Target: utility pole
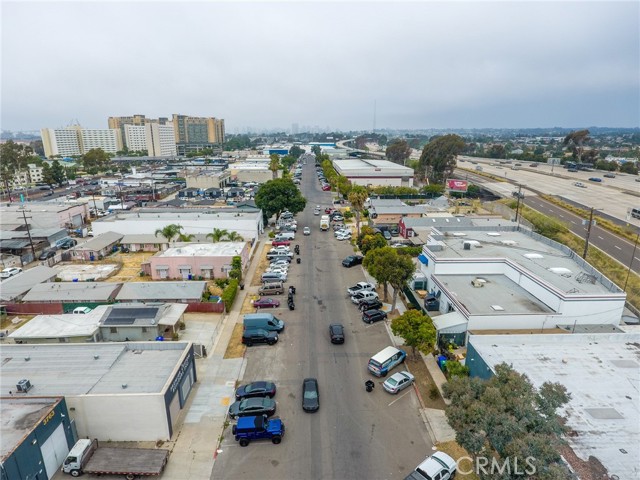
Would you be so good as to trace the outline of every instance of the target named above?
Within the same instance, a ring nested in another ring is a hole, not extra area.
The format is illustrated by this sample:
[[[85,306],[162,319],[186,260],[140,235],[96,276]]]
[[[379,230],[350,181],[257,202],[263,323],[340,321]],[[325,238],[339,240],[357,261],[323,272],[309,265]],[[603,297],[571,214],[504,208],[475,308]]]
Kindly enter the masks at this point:
[[[588,226],[585,242],[585,245],[583,255],[583,259],[586,259],[588,248],[591,229],[593,221],[594,208],[592,207],[590,212],[590,216]]]
[[[516,208],[516,221],[519,227],[520,220],[519,211],[520,202],[522,194],[521,193],[522,185],[518,185],[517,205]]]
[[[30,232],[29,225],[27,221],[27,218],[33,218],[31,217],[26,217],[26,211],[22,208],[22,213],[26,228],[30,245],[31,250],[33,255],[33,260],[36,260],[37,258],[36,256],[32,238]]]

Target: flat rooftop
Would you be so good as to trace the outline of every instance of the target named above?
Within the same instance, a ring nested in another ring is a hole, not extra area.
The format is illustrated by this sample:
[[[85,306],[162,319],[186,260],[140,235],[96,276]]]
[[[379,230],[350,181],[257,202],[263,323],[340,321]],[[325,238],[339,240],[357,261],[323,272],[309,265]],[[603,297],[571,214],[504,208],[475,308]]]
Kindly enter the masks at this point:
[[[340,174],[353,177],[363,176],[370,177],[403,176],[413,177],[414,173],[413,169],[385,160],[349,158],[350,159],[339,159],[333,160],[333,165]]]
[[[0,460],[4,461],[6,458],[22,440],[26,436],[27,436],[62,399],[61,397],[55,398],[31,398],[20,396],[22,397],[4,397],[0,398],[0,417],[2,420],[0,423]]]
[[[226,257],[239,255],[244,249],[247,243],[243,242],[218,242],[216,243],[196,243],[184,244],[178,247],[169,248],[155,255],[154,258],[177,257]]]
[[[566,252],[520,231],[494,229],[490,230],[468,229],[462,228],[448,231],[443,235],[434,235],[435,245],[431,239],[424,248],[428,248],[437,258],[448,259],[507,259],[520,265],[549,284],[566,293],[579,294],[600,294],[623,293],[614,285],[607,287],[597,279],[592,268],[574,253]],[[464,248],[464,242],[472,242],[470,250]]]
[[[491,315],[503,313],[514,314],[530,314],[550,313],[554,311],[505,275],[498,274],[494,275],[434,275],[435,278],[446,286],[450,292],[454,292],[457,298],[467,309],[471,315]],[[483,287],[474,287],[470,282],[478,277],[482,277],[486,282]]]
[[[512,365],[515,370],[526,375],[537,388],[545,382],[557,382],[563,384],[571,395],[571,399],[562,413],[567,419],[567,426],[578,435],[566,438],[574,451],[585,462],[593,455],[607,468],[609,476],[616,475],[621,479],[638,479],[640,474],[640,372],[640,333],[610,334],[532,335],[472,335],[469,342],[491,368],[502,362]]]
[[[200,301],[202,294],[205,290],[207,281],[159,281],[157,282],[132,282],[124,283],[116,298],[117,302],[129,301],[133,302],[142,301],[160,302],[166,299],[182,301]]]
[[[99,328],[100,320],[110,306],[103,305],[97,307],[87,314],[69,314],[47,315],[37,315],[22,326],[9,335],[10,338],[20,339],[25,338],[43,338],[74,337],[78,336],[85,337],[93,335]]]
[[[261,210],[257,208],[253,211],[241,210],[236,209],[228,210],[207,208],[195,209],[192,211],[184,209],[160,208],[142,210],[138,209],[129,212],[125,211],[118,212],[94,220],[94,223],[112,223],[121,220],[150,221],[155,222],[162,220],[175,221],[179,222],[181,219],[194,220],[215,220],[219,218],[226,219],[255,219],[260,214]]]
[[[190,344],[182,342],[128,342],[124,343],[55,344],[30,345],[26,344],[3,344],[0,348],[0,358],[2,366],[2,374],[0,378],[0,387],[3,392],[16,391],[17,381],[28,378],[33,386],[26,395],[35,396],[71,395],[156,393],[161,392],[166,383]]]

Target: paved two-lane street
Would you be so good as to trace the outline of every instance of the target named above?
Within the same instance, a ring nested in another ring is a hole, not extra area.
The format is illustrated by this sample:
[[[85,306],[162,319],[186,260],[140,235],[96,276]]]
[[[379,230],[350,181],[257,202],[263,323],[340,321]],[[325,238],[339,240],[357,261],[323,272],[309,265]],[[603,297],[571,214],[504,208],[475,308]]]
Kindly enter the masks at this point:
[[[364,324],[357,310],[347,297],[345,288],[365,279],[362,267],[343,268],[340,261],[354,250],[348,242],[337,242],[331,231],[322,233],[319,228],[320,217],[312,215],[315,205],[328,206],[331,201],[330,193],[320,191],[313,164],[307,163],[302,181],[302,189],[308,201],[306,209],[297,216],[299,233],[305,225],[311,227],[311,236],[295,235],[301,249],[301,264],[292,264],[287,285],[296,285],[296,311],[276,309],[272,312],[287,323],[276,346],[258,346],[247,349],[247,367],[242,382],[264,379],[276,381],[277,389],[277,413],[286,424],[286,434],[281,445],[273,445],[269,440],[252,442],[247,448],[240,447],[231,434],[231,427],[227,428],[214,468],[212,478],[239,479],[259,478],[284,479],[402,478],[431,452],[431,443],[419,412],[419,403],[415,391],[411,388],[395,396],[386,393],[381,387],[382,379],[376,379],[369,374],[366,367],[369,357],[391,343],[384,323]],[[301,406],[302,379],[307,377],[317,377],[320,390],[320,410],[316,413],[305,413]],[[329,342],[328,327],[329,323],[343,323],[346,331],[345,345],[334,345]],[[377,385],[372,393],[365,392],[364,381],[373,377]]]

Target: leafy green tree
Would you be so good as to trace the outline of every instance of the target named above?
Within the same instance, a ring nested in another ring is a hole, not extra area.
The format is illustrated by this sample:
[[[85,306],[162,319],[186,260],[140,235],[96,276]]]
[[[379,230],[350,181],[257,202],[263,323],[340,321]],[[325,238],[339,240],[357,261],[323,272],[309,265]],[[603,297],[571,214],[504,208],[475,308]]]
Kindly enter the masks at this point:
[[[449,360],[446,363],[446,371],[449,377],[465,377],[469,375],[469,369],[466,365],[462,365],[459,361]]]
[[[405,162],[409,157],[411,153],[411,149],[409,145],[406,140],[400,139],[394,139],[387,147],[385,153],[386,157],[388,160],[398,164],[404,165]]]
[[[98,148],[99,149],[92,149],[83,155],[81,159],[82,164],[85,170],[93,169],[97,169],[97,171],[104,171],[108,169],[110,162],[110,158],[108,154],[103,150]]]
[[[49,185],[50,186],[56,183],[51,166],[49,164],[45,162],[42,167],[42,176],[43,182]]]
[[[232,231],[226,234],[226,241],[233,242],[239,242],[244,241],[244,238],[239,234],[235,231]]]
[[[65,169],[66,175],[68,180],[75,180],[77,177],[77,168],[73,167],[69,167]]]
[[[51,168],[51,175],[55,183],[62,185],[66,180],[66,176],[64,168],[57,159],[52,161]]]
[[[179,233],[178,236],[177,241],[184,242],[191,242],[195,237],[195,235],[193,234],[187,234]]]
[[[343,198],[347,196],[350,191],[352,187],[351,182],[344,176],[340,175],[336,175],[335,180],[335,187],[337,191]]]
[[[293,145],[289,151],[289,155],[293,157],[293,158],[297,160],[304,152],[298,145]]]
[[[312,153],[317,156],[321,155],[322,151],[320,146],[318,145],[314,145],[311,149]]]
[[[464,148],[465,144],[464,140],[459,136],[454,134],[449,134],[434,138],[424,147],[419,161],[420,166],[425,178],[429,179],[431,183],[444,183],[445,178],[450,178],[456,165],[456,157]]]
[[[291,167],[292,165],[296,163],[296,158],[290,155],[286,155],[280,159],[280,162],[285,171],[288,171]]]
[[[387,246],[387,242],[381,234],[377,233],[370,233],[366,234],[361,234],[361,239],[359,236],[359,245],[361,252],[365,255],[370,251],[374,249],[378,249]]]
[[[416,357],[416,351],[418,350],[426,354],[431,353],[436,342],[436,330],[430,317],[417,310],[408,310],[391,322],[391,328],[394,335],[401,336],[404,340],[406,345],[411,347],[413,356]]]
[[[173,239],[173,238],[178,236],[183,228],[183,227],[177,224],[169,224],[162,228],[155,231],[155,235],[157,238],[160,234],[167,239],[170,243]]]
[[[232,268],[229,273],[229,278],[235,278],[241,284],[242,278],[242,260],[240,256],[233,256],[231,264]]]
[[[280,216],[283,211],[287,210],[295,214],[303,210],[306,205],[306,200],[291,179],[286,178],[271,180],[262,185],[255,197],[255,203],[263,212],[265,223],[271,216],[276,215],[276,221]]]
[[[446,409],[447,420],[456,432],[456,441],[472,455],[476,457],[518,458],[525,466],[525,458],[531,457],[536,476],[530,478],[562,480],[572,478],[563,466],[559,448],[563,443],[562,437],[568,430],[556,412],[571,399],[565,387],[558,383],[545,382],[539,389],[535,388],[526,376],[515,371],[508,364],[503,363],[495,366],[495,375],[488,380],[465,377],[453,377],[444,386],[444,395],[452,401]],[[523,478],[512,472],[501,476],[501,480]],[[495,478],[481,474],[482,479]]]
[[[273,179],[277,179],[277,173],[278,171],[281,167],[280,162],[280,158],[278,154],[271,154],[270,157],[270,161],[269,168],[272,172],[272,177]]]
[[[394,293],[392,309],[394,309],[398,291],[406,281],[412,275],[415,270],[415,266],[409,256],[403,255],[399,255],[396,249],[387,246],[386,241],[381,235],[374,235],[373,237],[381,237],[384,243],[384,246],[367,250],[363,261],[363,265],[367,270],[384,288],[384,298],[386,302],[388,298],[388,284],[394,285]],[[371,236],[366,236],[362,241],[366,240]]]
[[[366,188],[362,186],[358,185],[353,185],[348,195],[348,201],[350,202],[352,210],[354,210],[356,218],[357,238],[361,237],[360,236],[360,224],[361,214],[364,208],[364,205],[368,197],[368,193]]]
[[[631,162],[626,162],[620,165],[620,172],[623,173],[631,174],[636,175],[638,174],[638,167],[637,167]]]
[[[571,150],[573,156],[578,162],[582,163],[583,159],[584,148],[584,144],[590,142],[590,133],[588,129],[583,129],[570,132],[564,139],[563,145]]]
[[[492,145],[491,145],[487,152],[487,156],[490,158],[498,159],[502,159],[506,158],[506,151],[504,145],[498,144],[494,144]]]
[[[213,232],[206,235],[207,238],[211,238],[212,242],[215,243],[222,241],[229,233],[227,229],[222,229],[214,228]]]

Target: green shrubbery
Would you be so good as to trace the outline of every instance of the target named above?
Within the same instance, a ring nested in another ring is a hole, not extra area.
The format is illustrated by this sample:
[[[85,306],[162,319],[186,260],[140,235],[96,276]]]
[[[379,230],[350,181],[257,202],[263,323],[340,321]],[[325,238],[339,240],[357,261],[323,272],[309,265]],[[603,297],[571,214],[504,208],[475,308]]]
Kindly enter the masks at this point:
[[[237,294],[239,284],[238,280],[234,279],[230,279],[227,286],[224,289],[221,298],[225,305],[226,312],[230,311]]]

